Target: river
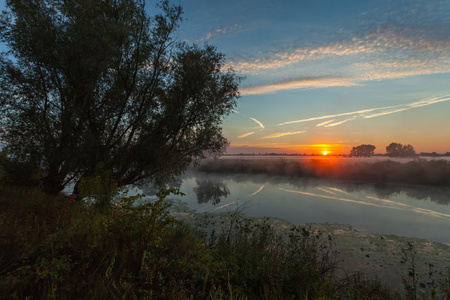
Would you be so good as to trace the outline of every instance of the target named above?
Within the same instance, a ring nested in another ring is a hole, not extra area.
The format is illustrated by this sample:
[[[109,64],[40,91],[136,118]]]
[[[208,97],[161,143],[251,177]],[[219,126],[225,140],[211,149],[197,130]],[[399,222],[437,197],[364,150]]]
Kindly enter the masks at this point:
[[[197,212],[220,212],[242,210],[247,216],[262,217],[266,216],[285,219],[294,224],[317,223],[330,223],[347,224],[362,232],[382,234],[392,234],[420,238],[450,244],[450,187],[400,184],[373,184],[349,181],[317,179],[298,177],[212,173],[193,171],[187,171],[179,183],[181,192],[186,194],[180,199]]]

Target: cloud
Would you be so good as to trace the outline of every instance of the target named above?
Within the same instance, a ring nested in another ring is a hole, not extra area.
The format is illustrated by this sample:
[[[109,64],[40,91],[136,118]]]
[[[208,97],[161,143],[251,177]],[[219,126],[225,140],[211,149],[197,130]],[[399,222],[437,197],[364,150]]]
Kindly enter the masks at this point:
[[[251,135],[255,133],[256,132],[248,132],[250,133],[246,133],[239,136],[236,138],[244,138]]]
[[[327,115],[318,117],[314,117],[310,118],[297,120],[293,121],[289,121],[278,124],[279,125],[286,125],[296,123],[307,122],[325,119],[333,118],[343,116],[358,114],[361,114],[379,109],[382,109],[380,108],[374,108],[372,109],[368,109],[351,112],[343,113],[339,114]],[[393,107],[395,106],[390,106]]]
[[[264,129],[265,128],[263,124],[259,121],[254,118],[250,117],[247,117],[252,120],[258,124],[260,128]]]
[[[291,80],[277,83],[244,88],[239,89],[241,95],[245,96],[246,95],[265,94],[272,93],[283,90],[300,89],[306,89],[321,88],[337,86],[353,86],[358,85],[354,80],[349,78],[329,77],[324,77],[320,78],[307,78]]]
[[[319,127],[323,126],[335,121],[335,119],[331,119],[333,120],[329,120],[318,124],[315,126]]]
[[[265,94],[283,90],[310,88],[321,88],[335,86],[353,86],[369,81],[389,80],[419,75],[450,73],[450,19],[448,13],[450,6],[448,1],[410,1],[401,3],[386,1],[381,4],[377,3],[369,12],[356,21],[357,25],[353,24],[341,29],[345,34],[338,38],[321,34],[319,39],[311,41],[307,44],[300,44],[293,41],[287,46],[274,46],[270,49],[262,49],[259,54],[243,55],[229,61],[236,72],[249,75],[262,75],[270,80],[281,74],[289,74],[300,72],[307,78],[274,83],[270,83],[241,89],[243,95]]]
[[[207,41],[215,39],[226,35],[232,33],[239,31],[243,29],[243,26],[240,24],[235,24],[233,25],[219,28],[211,31],[206,34],[206,36],[201,38],[197,40],[197,42],[201,42],[207,40]]]
[[[258,128],[259,127],[262,129],[266,128],[265,127],[261,122],[256,119],[252,117],[250,117],[237,111],[233,109],[230,110],[245,117],[253,121],[258,124]]]
[[[263,137],[263,138],[267,139],[272,138],[276,138],[285,136],[289,135],[300,134],[306,132],[304,131],[298,131],[294,132],[288,132],[280,133],[276,133]]]
[[[277,69],[289,66],[300,62],[311,61],[333,57],[342,57],[346,56],[371,53],[376,51],[372,43],[368,44],[362,39],[354,39],[349,41],[342,41],[329,45],[310,48],[309,47],[299,48],[295,47],[292,49],[285,51],[267,51],[264,58],[248,58],[247,60],[231,61],[234,70],[240,73],[247,74],[257,74],[261,71]]]
[[[428,99],[405,104],[368,109],[332,115],[328,115],[285,122],[278,124],[279,126],[297,123],[315,121],[327,119],[333,119],[318,124],[315,126],[328,127],[332,127],[340,125],[350,121],[363,118],[367,119],[387,115],[396,113],[412,109],[430,105],[450,100],[450,95],[445,95],[445,96]],[[338,118],[344,116],[351,116],[351,117],[340,120]]]
[[[340,125],[350,121],[354,120],[358,118],[358,116],[354,116],[343,120],[331,123],[325,125],[324,127],[332,127]]]

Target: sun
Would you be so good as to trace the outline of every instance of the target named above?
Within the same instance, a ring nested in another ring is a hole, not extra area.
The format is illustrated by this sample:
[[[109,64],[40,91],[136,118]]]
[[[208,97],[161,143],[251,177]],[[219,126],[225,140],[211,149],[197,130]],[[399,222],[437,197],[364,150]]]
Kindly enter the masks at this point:
[[[329,153],[326,151],[324,151],[321,153],[325,156]]]

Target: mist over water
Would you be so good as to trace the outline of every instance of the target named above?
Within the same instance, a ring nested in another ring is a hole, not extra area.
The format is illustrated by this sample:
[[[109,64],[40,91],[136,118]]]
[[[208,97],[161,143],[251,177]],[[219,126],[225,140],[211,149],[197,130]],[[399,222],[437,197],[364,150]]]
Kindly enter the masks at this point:
[[[222,159],[214,162],[206,162],[198,168],[187,172],[179,183],[182,192],[187,195],[181,199],[198,212],[224,212],[244,208],[244,213],[250,216],[260,217],[267,216],[285,219],[295,224],[316,223],[331,223],[348,224],[361,231],[369,233],[391,234],[416,237],[450,244],[450,184],[445,184],[449,167],[448,160],[411,160],[407,161],[381,160],[376,161],[362,160],[310,160],[301,162],[294,159]],[[388,167],[394,168],[390,174]]]
[[[330,157],[298,158],[294,156],[257,158],[248,157],[242,158],[228,158],[216,160],[209,160],[200,165],[196,170],[204,172],[210,172],[232,174],[262,174],[270,176],[284,176],[298,178],[321,178],[345,180],[376,183],[402,183],[420,185],[429,185],[450,186],[450,158],[431,159],[415,158],[416,159],[406,158],[388,159],[383,157],[365,158],[344,158]]]

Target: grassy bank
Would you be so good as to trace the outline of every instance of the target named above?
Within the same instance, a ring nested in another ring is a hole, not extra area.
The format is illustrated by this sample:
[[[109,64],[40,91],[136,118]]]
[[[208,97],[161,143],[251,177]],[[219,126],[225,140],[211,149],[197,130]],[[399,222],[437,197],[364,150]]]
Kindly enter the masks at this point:
[[[391,299],[408,298],[449,299],[449,275],[436,279],[434,289],[421,292],[406,285],[403,291],[392,291],[378,281],[365,280],[362,274],[336,276],[338,263],[334,239],[320,231],[294,225],[282,232],[273,229],[273,225],[261,219],[246,219],[236,212],[221,220],[221,224],[207,234],[190,225],[173,217],[169,212],[169,205],[165,198],[169,195],[168,191],[159,194],[159,200],[140,206],[133,205],[139,196],[130,197],[124,196],[116,198],[111,206],[100,209],[83,201],[71,202],[61,197],[49,197],[35,190],[0,186],[0,298],[13,299],[363,299]]]

